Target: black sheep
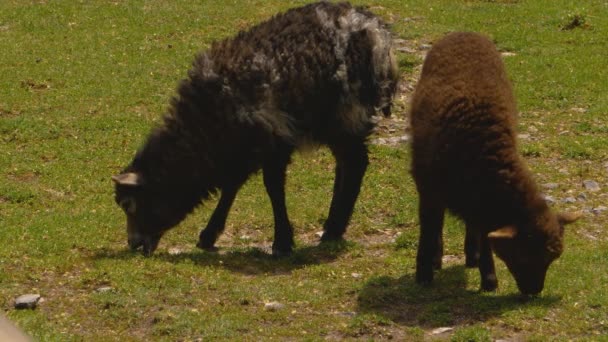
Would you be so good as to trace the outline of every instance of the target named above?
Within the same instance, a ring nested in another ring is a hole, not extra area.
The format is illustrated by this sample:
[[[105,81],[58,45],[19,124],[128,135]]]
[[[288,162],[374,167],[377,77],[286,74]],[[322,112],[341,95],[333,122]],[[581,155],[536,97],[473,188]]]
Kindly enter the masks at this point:
[[[517,111],[515,99],[500,56],[493,43],[483,36],[473,33],[454,33],[448,35],[433,46],[425,60],[421,76],[413,97],[411,108],[411,121],[413,136],[412,172],[419,194],[420,239],[418,248],[416,278],[419,283],[430,283],[433,278],[433,268],[441,269],[443,219],[445,209],[449,209],[463,220],[466,226],[465,252],[467,267],[478,266],[481,274],[481,286],[483,290],[494,290],[497,286],[492,250],[504,261],[514,277],[521,292],[527,294],[537,294],[543,289],[545,276],[550,263],[561,255],[563,248],[563,226],[578,218],[573,214],[556,214],[551,212],[536,186],[523,160],[517,152],[515,127]]]
[[[182,81],[162,124],[152,132],[129,166],[113,179],[116,184],[116,201],[127,214],[128,242],[130,247],[137,250],[141,245],[146,256],[154,252],[163,233],[180,222],[200,203],[218,190],[222,193],[219,202],[197,244],[200,248],[211,249],[224,227],[229,210],[238,191],[250,175],[262,169],[265,186],[272,203],[275,225],[274,255],[287,255],[293,250],[293,232],[286,210],[284,189],[286,168],[294,150],[312,144],[328,145],[336,160],[334,192],[328,217],[324,225],[323,241],[341,239],[351,216],[368,162],[366,140],[374,126],[371,117],[379,110],[388,116],[396,85],[397,73],[391,48],[391,37],[383,22],[367,10],[342,3],[320,2],[289,10],[231,38],[214,43],[210,49],[197,55],[186,79]]]

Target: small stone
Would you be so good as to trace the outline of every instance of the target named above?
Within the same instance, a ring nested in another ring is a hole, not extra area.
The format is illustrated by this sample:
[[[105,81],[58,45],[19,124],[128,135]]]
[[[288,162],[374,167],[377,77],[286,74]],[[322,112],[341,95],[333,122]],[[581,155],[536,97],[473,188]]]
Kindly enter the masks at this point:
[[[241,238],[239,239],[246,241],[251,240],[251,237],[247,235],[243,235],[239,237]]]
[[[358,273],[351,273],[351,276],[356,279],[362,278],[362,274]]]
[[[264,310],[272,312],[277,311],[282,309],[285,308],[285,305],[281,303],[277,302],[268,302],[270,303],[265,303]]]
[[[553,204],[557,202],[556,201],[554,197],[553,196],[545,195],[544,197],[545,201],[549,204]]]
[[[430,50],[432,47],[432,45],[428,44],[421,44],[419,47],[420,50]]]
[[[378,145],[386,145],[387,143],[385,138],[378,138],[377,140],[376,138],[375,144]]]
[[[602,213],[604,211],[608,210],[608,208],[604,206],[598,206],[600,207],[593,208],[591,211],[593,214],[598,215]]]
[[[324,232],[323,231],[319,231],[315,233],[315,236],[319,238],[320,238],[322,237]]]
[[[339,312],[338,314],[342,316],[351,318],[356,316],[356,312]]]
[[[182,253],[182,250],[178,248],[169,248],[168,250],[168,254],[171,255],[178,255]]]
[[[41,299],[41,296],[38,294],[27,294],[19,296],[15,301],[14,305],[16,309],[35,309],[38,303]]]
[[[438,335],[443,334],[447,332],[454,330],[454,328],[452,327],[439,327],[441,328],[437,328],[433,330],[432,330],[430,334],[433,335]]]
[[[396,50],[400,52],[405,53],[412,54],[416,52],[415,50],[408,47],[402,46],[401,47],[397,47]]]
[[[579,113],[584,113],[588,110],[587,109],[578,107],[575,107],[571,108],[571,111]]]
[[[586,190],[594,192],[601,190],[600,186],[599,185],[596,181],[590,180],[585,180],[584,179],[583,184]]]
[[[558,184],[556,183],[546,183],[542,185],[543,188],[548,189],[554,189],[558,187]]]
[[[515,54],[517,53],[509,52],[503,52],[500,54],[504,57],[509,57],[517,55]]]
[[[425,18],[421,16],[417,16],[415,17],[407,17],[402,20],[405,22],[411,22],[421,20]]]
[[[576,202],[576,199],[572,197],[567,197],[562,200],[563,203],[571,204]]]
[[[522,140],[529,140],[531,138],[530,134],[518,134],[518,138]]]
[[[577,196],[577,200],[582,201],[588,200],[587,199],[587,195],[585,193],[581,193]]]
[[[97,287],[96,292],[102,293],[109,292],[110,292],[114,290],[112,287],[108,286],[103,286],[98,288]]]

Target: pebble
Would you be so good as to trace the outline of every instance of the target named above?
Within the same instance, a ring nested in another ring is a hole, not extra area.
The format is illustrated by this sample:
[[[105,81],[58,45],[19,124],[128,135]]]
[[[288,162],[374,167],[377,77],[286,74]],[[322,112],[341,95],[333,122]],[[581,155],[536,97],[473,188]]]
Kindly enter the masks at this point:
[[[430,334],[433,335],[437,335],[452,331],[455,328],[451,327],[439,327],[441,328],[437,328],[433,330],[432,330]]]
[[[565,203],[571,204],[576,202],[576,199],[572,197],[567,197],[563,199],[562,202]]]
[[[401,136],[396,136],[392,137],[380,138],[374,140],[373,143],[377,145],[390,145],[392,146],[397,145],[408,142],[410,139],[409,135],[403,135]]]
[[[530,134],[529,134],[521,133],[523,134],[518,134],[518,138],[522,140],[529,140],[531,138]]]
[[[183,251],[181,249],[177,248],[169,248],[168,250],[168,254],[171,255],[178,255],[182,253]]]
[[[577,198],[579,201],[583,201],[587,200],[587,195],[584,193],[580,193],[577,197]]]
[[[342,316],[351,318],[356,316],[356,312],[339,312],[338,314]]]
[[[585,113],[587,110],[584,108],[577,107],[573,107],[572,109],[571,107],[571,111],[581,113]]]
[[[408,47],[403,46],[401,47],[397,47],[396,50],[400,52],[412,54],[416,52],[417,51],[413,49]]]
[[[277,302],[268,302],[270,303],[265,303],[264,308],[266,311],[270,311],[272,312],[280,310],[286,307],[285,306],[285,305],[281,303]]]
[[[548,189],[554,189],[558,187],[558,184],[556,183],[546,183],[542,185],[543,188]]]
[[[102,293],[109,292],[115,290],[112,287],[108,286],[103,286],[98,288],[97,287],[96,292]]]
[[[593,214],[598,215],[604,211],[608,210],[608,208],[604,206],[600,206],[595,208],[594,208],[591,210]]]
[[[428,44],[421,44],[419,47],[420,50],[430,50],[432,47],[432,45]]]
[[[362,274],[358,273],[351,273],[351,276],[356,279],[362,278]]]
[[[549,204],[553,204],[557,202],[556,201],[554,197],[553,196],[545,195],[544,197],[545,201]]]
[[[42,297],[38,294],[27,294],[19,296],[15,301],[14,305],[16,309],[35,309],[37,305],[41,298]]]
[[[585,188],[586,189],[593,192],[601,190],[600,186],[599,185],[596,181],[590,180],[585,180],[584,179],[583,184]]]

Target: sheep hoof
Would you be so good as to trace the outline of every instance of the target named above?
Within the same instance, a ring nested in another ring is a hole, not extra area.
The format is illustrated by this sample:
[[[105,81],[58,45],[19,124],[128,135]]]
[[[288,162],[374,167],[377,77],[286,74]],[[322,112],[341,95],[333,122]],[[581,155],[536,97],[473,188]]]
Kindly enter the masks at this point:
[[[205,251],[210,252],[217,252],[218,250],[218,248],[214,246],[214,243],[212,243],[204,242],[203,240],[199,240],[199,242],[195,245],[199,248]]]
[[[482,278],[481,291],[486,292],[490,292],[494,291],[498,288],[498,284],[496,276],[492,274],[484,278]]]
[[[332,233],[325,231],[321,237],[320,241],[322,242],[339,241],[343,241],[343,234],[333,233]]]
[[[465,260],[465,264],[466,268],[474,268],[478,267],[478,259],[472,258],[468,258]]]
[[[433,280],[433,272],[431,268],[431,272],[422,272],[420,271],[416,272],[416,282],[420,285],[424,287],[429,287],[431,284]]]
[[[293,251],[292,250],[291,248],[286,248],[288,249],[276,247],[273,246],[272,251],[272,256],[275,258],[283,258],[291,256]]]

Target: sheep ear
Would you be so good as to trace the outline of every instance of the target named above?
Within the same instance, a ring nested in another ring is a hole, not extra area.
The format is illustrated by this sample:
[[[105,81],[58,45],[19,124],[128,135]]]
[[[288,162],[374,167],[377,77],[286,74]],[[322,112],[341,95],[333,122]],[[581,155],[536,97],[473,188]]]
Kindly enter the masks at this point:
[[[513,226],[506,226],[499,229],[488,234],[488,238],[492,240],[505,239],[513,239],[517,234],[517,229]]]
[[[143,184],[143,178],[140,174],[131,172],[127,173],[125,173],[118,175],[112,177],[112,180],[117,184],[127,186],[139,186]]]
[[[572,223],[579,219],[582,215],[583,214],[579,211],[580,212],[570,212],[558,213],[557,216],[558,222],[559,222],[561,226]]]

